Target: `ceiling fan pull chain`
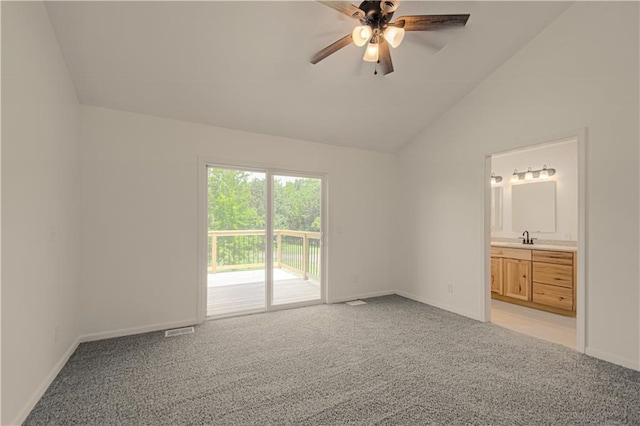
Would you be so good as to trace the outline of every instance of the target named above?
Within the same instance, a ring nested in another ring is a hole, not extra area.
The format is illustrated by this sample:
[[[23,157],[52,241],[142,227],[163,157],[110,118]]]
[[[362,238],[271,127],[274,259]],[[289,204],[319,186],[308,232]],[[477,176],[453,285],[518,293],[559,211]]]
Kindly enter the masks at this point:
[[[374,69],[374,75],[377,75],[378,74],[377,69],[377,64],[379,63],[379,59],[375,64]]]

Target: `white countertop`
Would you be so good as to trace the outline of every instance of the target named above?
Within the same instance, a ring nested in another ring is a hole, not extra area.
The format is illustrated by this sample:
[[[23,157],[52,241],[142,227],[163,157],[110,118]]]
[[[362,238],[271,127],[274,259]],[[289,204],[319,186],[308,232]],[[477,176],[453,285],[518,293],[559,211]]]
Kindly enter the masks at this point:
[[[556,251],[573,252],[577,252],[577,246],[561,245],[533,244],[524,244],[520,242],[491,242],[491,247],[498,247],[515,248],[531,250],[545,250]]]

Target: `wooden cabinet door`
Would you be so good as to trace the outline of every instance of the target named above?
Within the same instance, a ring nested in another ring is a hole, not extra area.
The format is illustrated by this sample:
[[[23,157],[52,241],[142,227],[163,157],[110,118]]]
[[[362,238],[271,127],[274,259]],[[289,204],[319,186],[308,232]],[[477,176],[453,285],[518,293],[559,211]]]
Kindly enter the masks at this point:
[[[491,257],[491,291],[500,295],[504,294],[503,293],[503,273],[502,258],[495,258]]]
[[[510,297],[530,301],[531,299],[531,262],[522,260],[510,259],[505,258],[503,261],[503,281],[504,295]]]

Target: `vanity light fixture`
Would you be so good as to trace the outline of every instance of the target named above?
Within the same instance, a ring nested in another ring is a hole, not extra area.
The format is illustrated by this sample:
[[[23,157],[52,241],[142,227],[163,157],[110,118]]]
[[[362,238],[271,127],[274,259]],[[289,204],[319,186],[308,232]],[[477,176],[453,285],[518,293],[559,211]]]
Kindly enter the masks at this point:
[[[514,183],[518,182],[522,180],[529,181],[536,179],[546,179],[551,176],[555,175],[556,170],[552,168],[548,168],[546,164],[544,164],[543,168],[538,170],[532,170],[530,166],[526,172],[518,172],[516,168],[509,182]]]
[[[492,172],[491,175],[491,184],[494,185],[498,183],[502,182],[503,179],[502,176],[496,176],[494,172]]]

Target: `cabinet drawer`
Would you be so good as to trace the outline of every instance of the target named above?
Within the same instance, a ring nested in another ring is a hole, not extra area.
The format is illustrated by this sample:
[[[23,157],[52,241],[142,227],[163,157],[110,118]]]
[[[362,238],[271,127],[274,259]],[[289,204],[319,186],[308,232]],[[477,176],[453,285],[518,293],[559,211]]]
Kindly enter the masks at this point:
[[[535,282],[533,284],[533,296],[532,298],[533,302],[558,308],[569,310],[573,310],[573,292],[571,288],[561,287]]]
[[[534,262],[541,262],[557,264],[566,265],[573,265],[573,253],[571,252],[550,251],[538,250],[533,250],[532,257]]]
[[[491,247],[491,256],[494,257],[505,258],[509,258],[523,260],[531,260],[531,250],[525,249],[510,248],[498,247]]]
[[[571,266],[537,262],[533,262],[532,281],[539,283],[548,284],[570,288],[573,288],[573,267]]]

